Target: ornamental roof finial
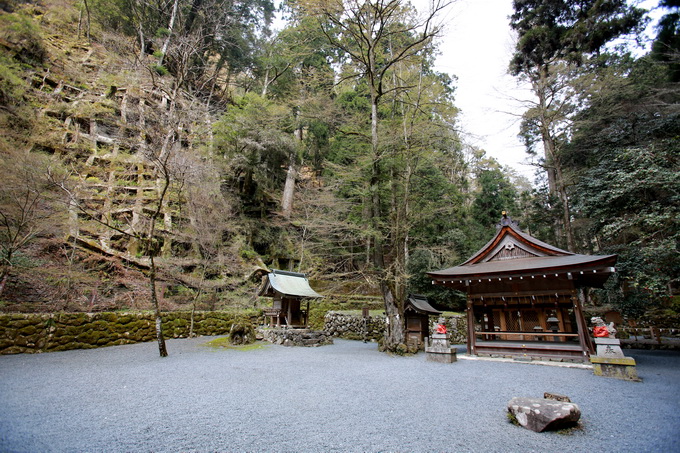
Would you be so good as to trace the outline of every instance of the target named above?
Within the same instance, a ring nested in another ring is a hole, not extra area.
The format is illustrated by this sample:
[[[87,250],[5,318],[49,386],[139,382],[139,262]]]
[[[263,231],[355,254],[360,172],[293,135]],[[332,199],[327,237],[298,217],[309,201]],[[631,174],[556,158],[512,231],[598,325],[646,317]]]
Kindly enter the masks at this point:
[[[502,211],[502,216],[499,223],[495,226],[499,229],[504,226],[510,226],[514,228],[519,229],[518,223],[510,218],[507,213],[507,211]]]

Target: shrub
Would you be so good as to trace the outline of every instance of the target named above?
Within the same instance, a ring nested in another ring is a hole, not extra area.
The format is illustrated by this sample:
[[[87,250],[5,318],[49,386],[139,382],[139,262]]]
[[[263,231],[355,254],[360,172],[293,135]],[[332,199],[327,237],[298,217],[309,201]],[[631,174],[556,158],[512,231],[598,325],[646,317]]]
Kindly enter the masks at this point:
[[[157,65],[152,65],[152,70],[161,76],[164,76],[168,74],[168,71],[166,67],[165,66],[156,64]]]

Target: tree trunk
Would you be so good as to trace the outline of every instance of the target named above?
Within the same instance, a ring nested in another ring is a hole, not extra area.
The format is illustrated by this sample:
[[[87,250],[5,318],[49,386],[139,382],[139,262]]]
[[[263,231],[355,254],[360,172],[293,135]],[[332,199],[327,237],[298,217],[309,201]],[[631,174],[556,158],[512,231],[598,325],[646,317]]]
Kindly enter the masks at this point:
[[[141,62],[143,62],[145,58],[146,49],[145,46],[145,42],[144,33],[141,24],[140,24],[138,29],[140,44],[140,51],[139,58]]]
[[[178,8],[179,0],[175,0],[174,2],[170,20],[168,28],[168,35],[164,41],[161,52],[161,54],[158,65],[162,65],[165,55],[166,55],[174,25],[176,18]]]
[[[295,157],[291,156],[286,178],[282,199],[282,212],[285,219],[290,219],[292,213],[293,203],[295,184],[297,173],[294,163],[294,158]]]
[[[7,279],[8,281],[9,271],[7,270],[3,270],[2,275],[0,278],[0,294],[1,296],[4,291],[4,289],[6,285]]]
[[[149,279],[152,303],[155,311],[155,324],[156,336],[159,348],[160,357],[167,357],[168,355],[162,328],[162,320],[161,313],[156,291],[156,272],[155,261],[153,255],[154,251],[150,250],[150,261],[151,267],[149,273]]]
[[[378,99],[377,94],[372,87],[372,99],[371,122],[373,161],[370,185],[371,207],[371,219],[374,232],[373,259],[373,264],[378,275],[385,308],[386,319],[387,323],[383,347],[388,351],[395,351],[398,345],[405,343],[405,334],[403,322],[403,309],[396,298],[394,292],[387,280],[387,272],[385,268],[384,247],[380,222],[381,214],[380,181],[382,172],[378,144]]]
[[[558,243],[565,243],[568,250],[573,252],[575,247],[570,215],[569,200],[563,175],[561,162],[559,156],[559,150],[550,129],[551,120],[546,117],[546,113],[548,108],[545,89],[548,85],[545,74],[541,74],[539,81],[534,84],[534,89],[539,99],[541,137],[544,149],[544,153],[548,182],[549,194],[558,199],[561,205],[562,216],[555,219],[555,233]]]
[[[384,341],[384,348],[389,351],[393,351],[401,344],[405,344],[405,332],[403,312],[403,308],[395,298],[392,290],[387,282],[381,282],[381,289],[385,303],[386,327]]]
[[[194,319],[196,304],[196,300],[193,301],[190,319],[189,339],[194,337]]]

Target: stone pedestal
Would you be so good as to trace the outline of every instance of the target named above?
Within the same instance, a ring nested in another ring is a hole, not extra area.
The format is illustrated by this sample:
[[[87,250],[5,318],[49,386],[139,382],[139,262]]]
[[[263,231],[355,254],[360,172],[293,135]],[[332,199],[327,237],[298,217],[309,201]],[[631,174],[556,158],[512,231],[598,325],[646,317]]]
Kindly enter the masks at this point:
[[[596,356],[600,357],[617,358],[623,358],[625,357],[621,349],[620,344],[620,340],[616,338],[610,338],[606,337],[602,338],[597,338],[597,336],[594,340],[596,345]]]
[[[634,359],[629,357],[625,357],[620,346],[620,340],[615,338],[601,338],[595,337],[596,351],[596,355],[590,357],[590,360],[593,365],[594,374],[598,376],[612,377],[626,380],[639,381],[636,369],[636,363]]]
[[[457,361],[456,350],[450,346],[448,334],[434,333],[430,338],[426,338],[425,346],[426,356],[427,360],[443,363],[452,363]]]

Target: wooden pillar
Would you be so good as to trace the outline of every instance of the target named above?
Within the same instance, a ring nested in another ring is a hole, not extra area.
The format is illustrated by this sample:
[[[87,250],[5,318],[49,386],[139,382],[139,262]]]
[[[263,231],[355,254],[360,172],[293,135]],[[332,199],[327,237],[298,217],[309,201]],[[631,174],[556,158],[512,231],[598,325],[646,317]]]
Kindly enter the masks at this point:
[[[467,352],[472,355],[476,355],[476,348],[475,343],[476,341],[474,327],[474,320],[473,305],[472,300],[468,294],[467,301],[467,313],[468,333]]]
[[[584,357],[587,360],[590,354],[594,354],[594,350],[587,327],[583,313],[582,307],[585,300],[585,288],[578,288],[571,292],[573,293],[571,299],[573,303],[579,338]]]
[[[500,331],[502,332],[506,332],[507,330],[506,313],[506,311],[498,309],[499,314],[498,314],[500,321]],[[504,341],[508,340],[510,336],[504,335],[500,335],[499,338]]]
[[[568,318],[568,315],[557,303],[556,308],[556,316],[558,319],[558,332],[566,332],[568,331],[566,327],[566,322]],[[562,336],[556,337],[561,342],[567,342],[567,337]]]
[[[287,314],[286,323],[288,327],[291,327],[292,321],[292,300],[288,299],[287,302]]]
[[[495,331],[494,326],[494,318],[493,311],[491,308],[485,307],[484,312],[486,316],[487,321],[484,330],[489,331]],[[485,340],[494,340],[496,337],[493,335],[485,335]]]

